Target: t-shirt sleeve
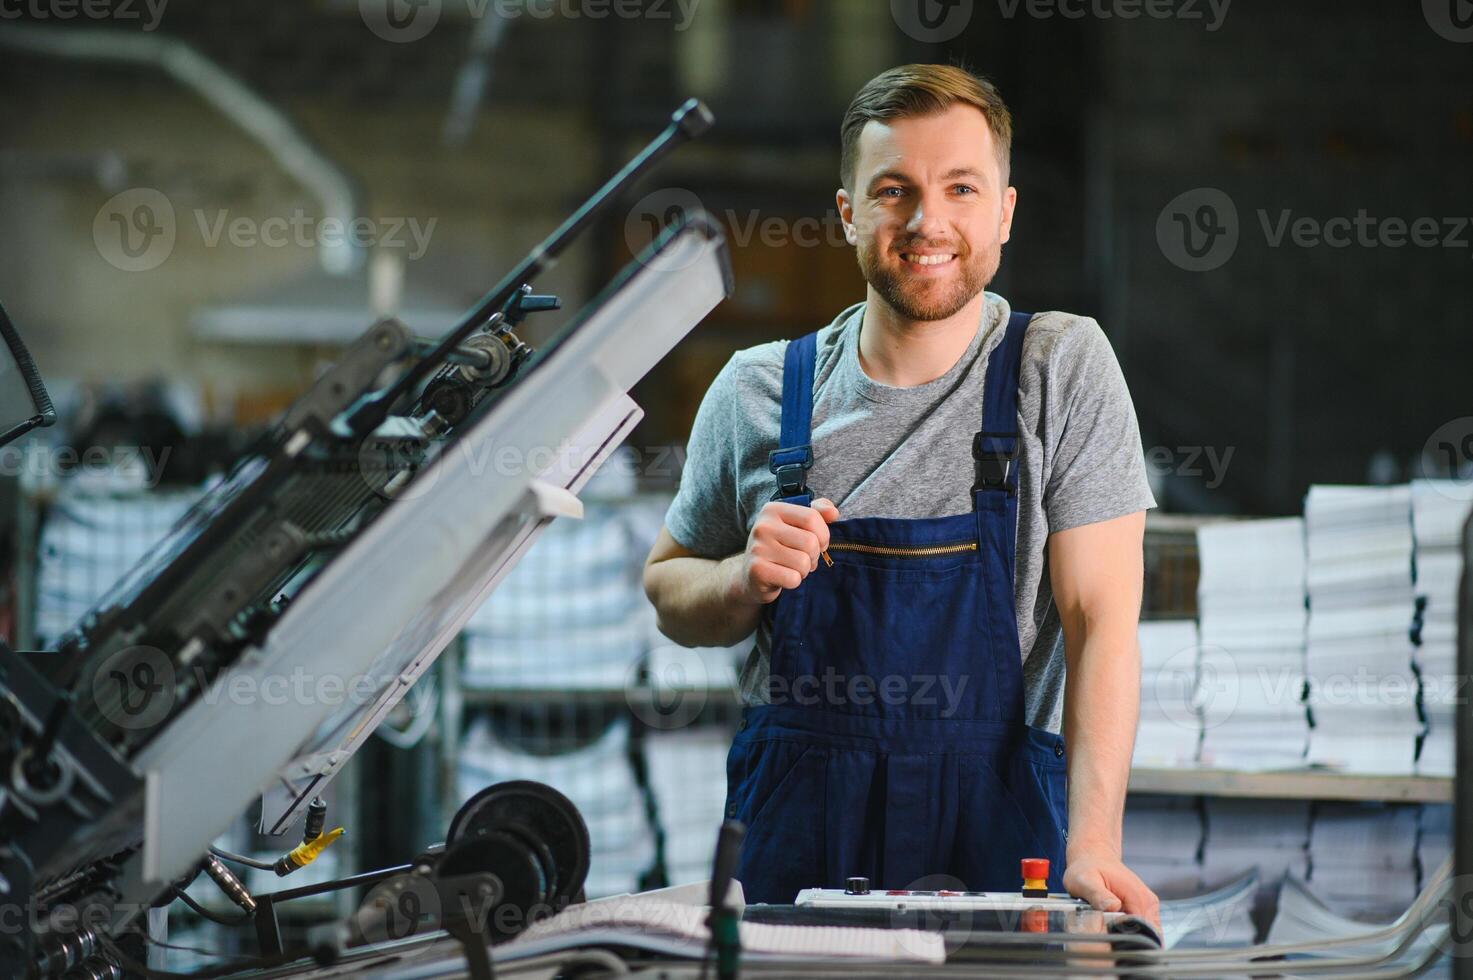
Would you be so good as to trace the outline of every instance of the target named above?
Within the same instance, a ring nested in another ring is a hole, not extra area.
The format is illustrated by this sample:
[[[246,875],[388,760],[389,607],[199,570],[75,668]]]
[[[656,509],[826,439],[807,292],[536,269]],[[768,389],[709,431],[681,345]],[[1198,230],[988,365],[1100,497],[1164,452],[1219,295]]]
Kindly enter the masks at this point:
[[[1129,390],[1108,339],[1095,321],[1090,318],[1067,332],[1051,353],[1050,427],[1056,435],[1043,503],[1051,533],[1153,508],[1156,504],[1148,480],[1138,423]]]
[[[738,465],[737,424],[740,398],[737,390],[738,358],[733,357],[715,378],[702,400],[692,428],[677,493],[666,515],[665,525],[677,542],[697,556],[722,559],[745,548],[747,534],[740,507],[737,474]]]

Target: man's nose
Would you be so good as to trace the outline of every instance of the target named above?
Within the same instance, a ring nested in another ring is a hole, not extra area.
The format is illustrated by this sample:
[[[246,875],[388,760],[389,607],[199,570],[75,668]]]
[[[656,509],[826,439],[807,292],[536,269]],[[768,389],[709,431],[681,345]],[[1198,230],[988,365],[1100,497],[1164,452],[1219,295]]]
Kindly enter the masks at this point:
[[[945,238],[948,225],[944,217],[945,211],[944,201],[930,195],[923,195],[917,199],[917,204],[907,222],[906,230],[913,235],[924,238]]]

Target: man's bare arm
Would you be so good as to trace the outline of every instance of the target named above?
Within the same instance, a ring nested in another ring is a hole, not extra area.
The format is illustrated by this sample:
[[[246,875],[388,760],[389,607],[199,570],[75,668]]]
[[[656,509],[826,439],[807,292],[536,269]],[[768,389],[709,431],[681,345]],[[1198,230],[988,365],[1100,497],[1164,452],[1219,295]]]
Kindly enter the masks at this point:
[[[647,559],[644,572],[645,591],[657,612],[659,630],[683,646],[730,646],[755,631],[763,605],[774,601],[783,590],[796,588],[818,564],[820,552],[828,547],[827,523],[838,519],[838,511],[830,501],[821,498],[808,507],[783,503],[768,503],[755,522],[744,551],[720,560],[698,557],[680,544],[664,526]]]
[[[1122,820],[1139,712],[1140,658],[1137,629],[1142,595],[1144,512],[1057,532],[1049,537],[1049,564],[1053,591],[1063,627],[1067,670],[1063,725],[1068,761],[1069,834],[1065,888],[1101,909],[1126,911],[1160,923],[1158,897],[1122,862]]]

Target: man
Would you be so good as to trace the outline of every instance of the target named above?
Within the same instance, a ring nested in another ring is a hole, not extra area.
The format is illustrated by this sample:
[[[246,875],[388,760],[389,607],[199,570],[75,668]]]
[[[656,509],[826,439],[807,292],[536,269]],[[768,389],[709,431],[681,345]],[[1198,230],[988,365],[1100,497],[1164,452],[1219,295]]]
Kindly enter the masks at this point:
[[[1102,908],[1158,918],[1157,897],[1121,861],[1121,825],[1140,691],[1136,632],[1141,595],[1144,512],[1153,506],[1130,396],[1108,342],[1094,320],[1063,313],[1015,314],[1002,297],[986,292],[1009,236],[1017,193],[1008,183],[1012,120],[994,86],[960,68],[912,64],[886,71],[862,87],[843,120],[839,213],[868,285],[866,299],[811,336],[737,352],[713,383],[697,415],[680,489],[646,565],[645,584],[665,635],[687,645],[730,645],[755,632],[757,640],[743,672],[744,716],[728,760],[728,814],[749,825],[738,874],[751,901],[791,902],[800,887],[842,886],[847,876],[867,876],[876,887],[903,888],[941,874],[972,890],[1019,891],[1021,858],[1051,858],[1048,882]]]

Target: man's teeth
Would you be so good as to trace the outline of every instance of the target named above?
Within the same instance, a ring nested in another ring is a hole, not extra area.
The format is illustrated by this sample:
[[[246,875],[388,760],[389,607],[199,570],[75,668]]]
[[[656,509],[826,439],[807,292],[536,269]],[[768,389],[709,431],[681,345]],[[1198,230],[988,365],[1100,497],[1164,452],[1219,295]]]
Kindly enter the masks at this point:
[[[902,258],[909,262],[922,265],[940,265],[951,261],[955,258],[955,254],[927,255],[917,255],[910,253],[902,253]]]

